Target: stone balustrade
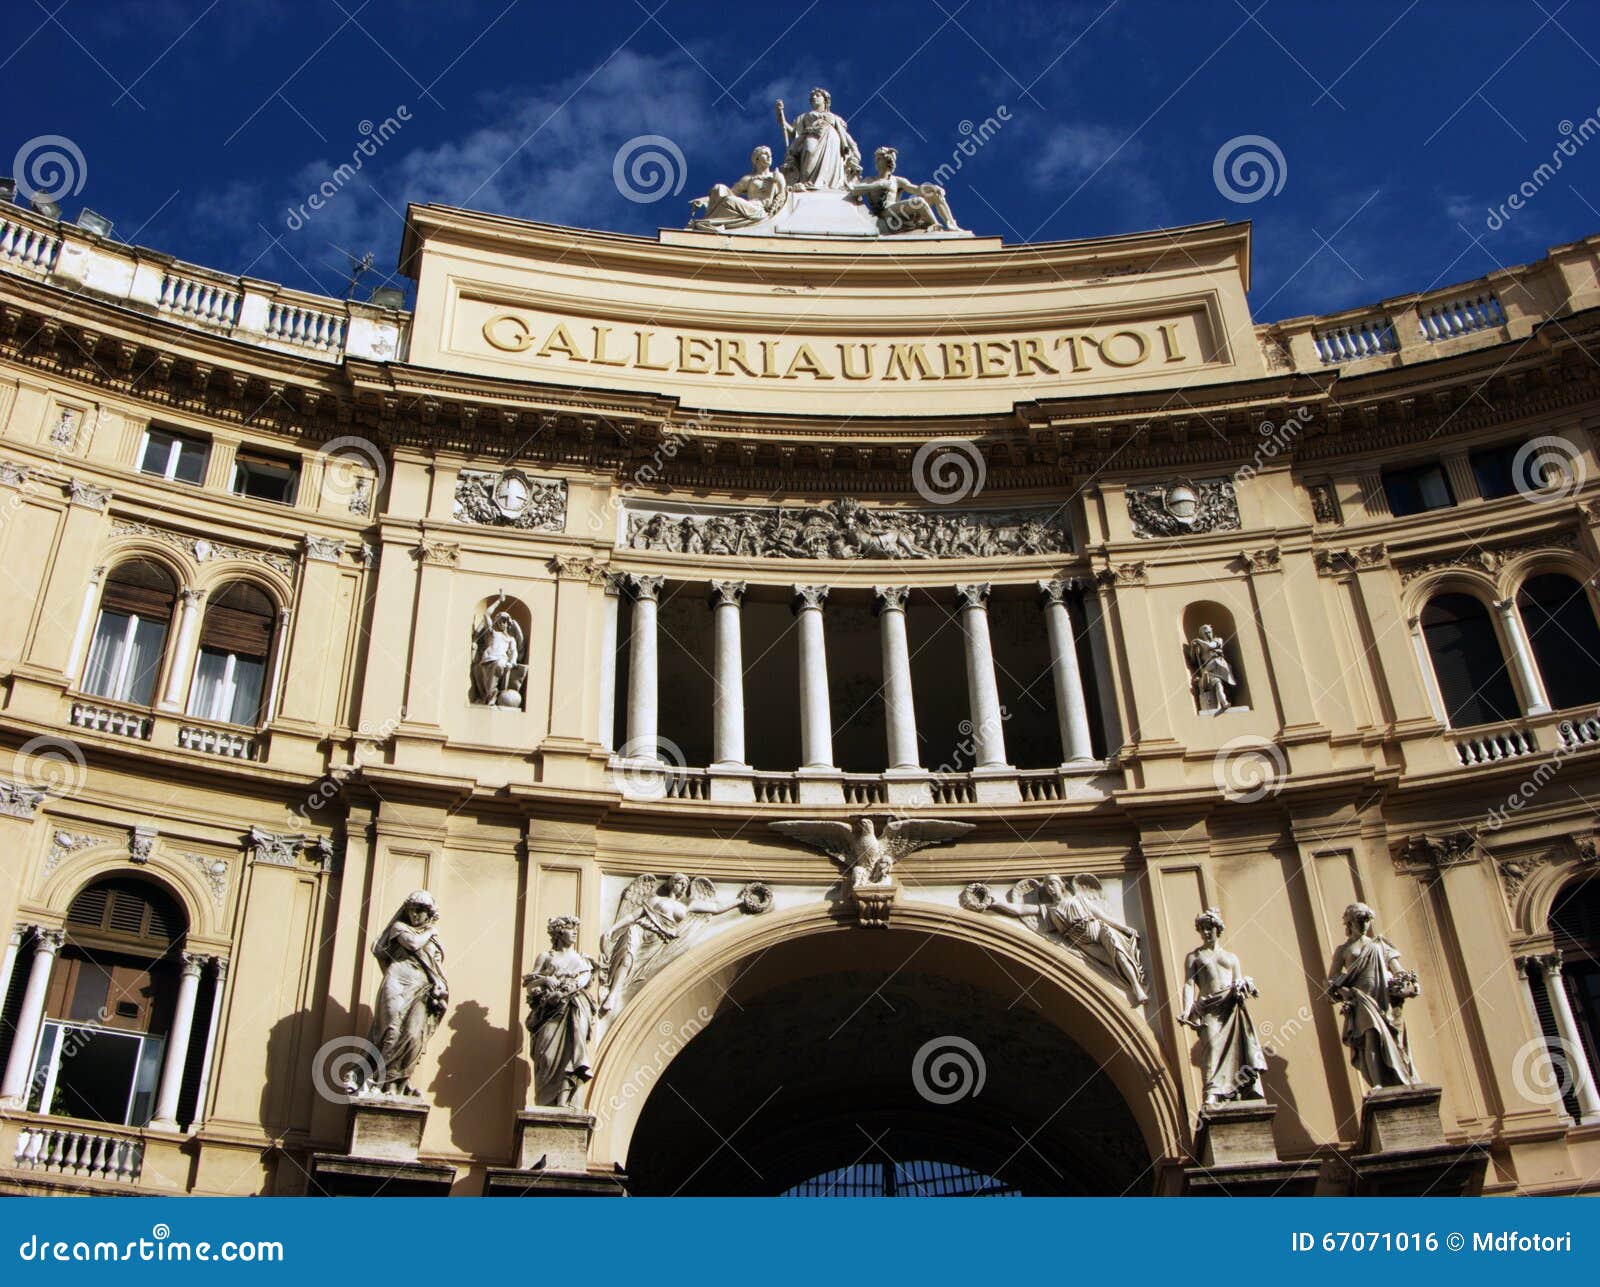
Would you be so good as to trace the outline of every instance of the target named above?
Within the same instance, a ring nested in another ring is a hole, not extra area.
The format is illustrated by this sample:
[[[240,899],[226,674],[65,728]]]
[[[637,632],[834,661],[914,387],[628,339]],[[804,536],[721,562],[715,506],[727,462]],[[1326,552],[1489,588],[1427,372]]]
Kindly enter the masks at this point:
[[[18,1129],[11,1166],[15,1169],[79,1178],[132,1184],[139,1179],[143,1163],[144,1145],[140,1139],[74,1127],[35,1125]]]
[[[221,273],[142,248],[123,245],[94,235],[77,226],[48,219],[17,206],[0,206],[0,270],[40,280],[194,329],[226,336],[250,345],[335,364],[348,356],[383,362],[405,358],[408,349],[410,313],[294,291],[273,283]]]

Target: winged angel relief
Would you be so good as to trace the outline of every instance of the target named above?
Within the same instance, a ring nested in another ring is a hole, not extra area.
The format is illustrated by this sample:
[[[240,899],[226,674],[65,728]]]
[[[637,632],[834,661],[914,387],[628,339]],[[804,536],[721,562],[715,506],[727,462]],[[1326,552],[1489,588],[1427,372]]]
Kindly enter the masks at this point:
[[[897,861],[915,851],[931,845],[951,842],[973,829],[973,824],[940,820],[902,820],[889,822],[880,838],[871,819],[863,816],[850,823],[828,820],[790,820],[769,822],[771,828],[793,839],[829,854],[843,869],[845,891],[863,925],[886,926],[898,886],[892,871]]]
[[[964,887],[960,896],[961,905],[971,911],[992,911],[1018,919],[1049,938],[1079,952],[1112,971],[1125,984],[1135,1005],[1148,1000],[1138,932],[1114,918],[1108,907],[1102,883],[1093,875],[1081,874],[1067,878],[1052,874],[1041,878],[1026,878],[1015,883],[1001,899],[986,885],[977,882]]]
[[[682,954],[715,918],[730,912],[761,914],[772,907],[772,890],[757,881],[744,885],[729,900],[721,900],[715,884],[706,877],[691,878],[680,873],[663,878],[652,874],[638,875],[623,892],[615,921],[602,939],[600,961],[602,985],[600,1018],[615,1014],[639,986]]]

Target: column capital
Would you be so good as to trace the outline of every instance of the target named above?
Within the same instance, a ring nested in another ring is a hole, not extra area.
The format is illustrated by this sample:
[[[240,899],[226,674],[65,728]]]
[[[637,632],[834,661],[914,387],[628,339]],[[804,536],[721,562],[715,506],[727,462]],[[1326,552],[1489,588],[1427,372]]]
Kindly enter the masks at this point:
[[[53,928],[35,925],[34,930],[38,949],[53,954],[63,946],[65,937],[65,928]]]
[[[179,596],[182,600],[185,608],[194,608],[204,599],[207,591],[203,589],[185,588],[179,591]]]
[[[825,585],[806,585],[796,584],[793,588],[793,610],[814,609],[821,610],[830,593],[830,587]]]
[[[20,946],[20,944],[29,927],[23,924],[18,923],[13,925],[9,932],[8,945],[12,947]]]
[[[1067,593],[1076,588],[1073,578],[1058,578],[1049,580],[1040,579],[1036,583],[1042,599],[1051,604],[1065,604],[1065,597]]]
[[[904,610],[909,594],[910,586],[873,586],[875,612],[890,610]]]
[[[710,586],[709,598],[713,607],[731,604],[736,607],[741,605],[747,590],[747,583],[743,581],[711,581]]]
[[[1515,607],[1515,602],[1514,598],[1506,598],[1493,600],[1492,604],[1496,611],[1503,615],[1509,616],[1513,611]]]
[[[627,587],[627,574],[607,571],[603,573],[601,582],[604,594],[609,596],[620,597]]]
[[[955,586],[955,591],[960,607],[985,609],[991,590],[991,583],[963,583]]]
[[[225,979],[229,968],[230,962],[229,958],[224,956],[217,956],[213,958],[215,964],[216,978],[219,987]]]
[[[626,580],[628,588],[636,600],[657,601],[665,580],[665,576],[657,575],[627,574]]]
[[[1517,956],[1514,963],[1518,974],[1526,980],[1529,976],[1531,968],[1536,967],[1543,973],[1559,973],[1562,965],[1562,953],[1553,949],[1548,951],[1528,953]]]
[[[199,978],[205,964],[210,958],[202,954],[182,951],[179,955],[182,976]]]

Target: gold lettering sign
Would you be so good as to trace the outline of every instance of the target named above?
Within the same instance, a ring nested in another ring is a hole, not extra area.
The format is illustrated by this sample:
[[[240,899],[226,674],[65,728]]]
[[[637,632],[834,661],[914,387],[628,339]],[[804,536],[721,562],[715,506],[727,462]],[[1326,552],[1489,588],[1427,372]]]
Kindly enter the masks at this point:
[[[813,338],[759,339],[731,335],[686,333],[497,312],[481,325],[482,338],[495,350],[557,365],[588,365],[738,380],[779,381],[806,384],[837,381],[933,382],[1057,378],[1073,375],[1101,376],[1199,359],[1184,349],[1179,324],[1171,321],[1107,325],[1003,338],[958,337],[910,341],[880,340],[829,341]]]

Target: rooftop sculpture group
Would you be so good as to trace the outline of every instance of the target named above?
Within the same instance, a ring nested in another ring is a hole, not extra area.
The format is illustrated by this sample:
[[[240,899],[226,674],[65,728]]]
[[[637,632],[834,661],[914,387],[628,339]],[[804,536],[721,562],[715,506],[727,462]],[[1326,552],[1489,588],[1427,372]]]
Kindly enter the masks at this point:
[[[943,187],[933,183],[915,183],[896,173],[898,155],[895,147],[879,147],[874,154],[875,177],[863,180],[862,153],[843,118],[833,112],[831,94],[819,87],[810,92],[809,109],[791,122],[780,99],[774,104],[786,151],[777,169],[773,169],[773,149],[761,144],[751,154],[751,171],[732,185],[718,184],[692,202],[691,230],[711,232],[851,232],[850,221],[821,220],[814,228],[775,228],[775,221],[789,209],[794,194],[830,194],[867,212],[871,220],[855,222],[855,235],[925,233],[964,234],[953,217]]]

